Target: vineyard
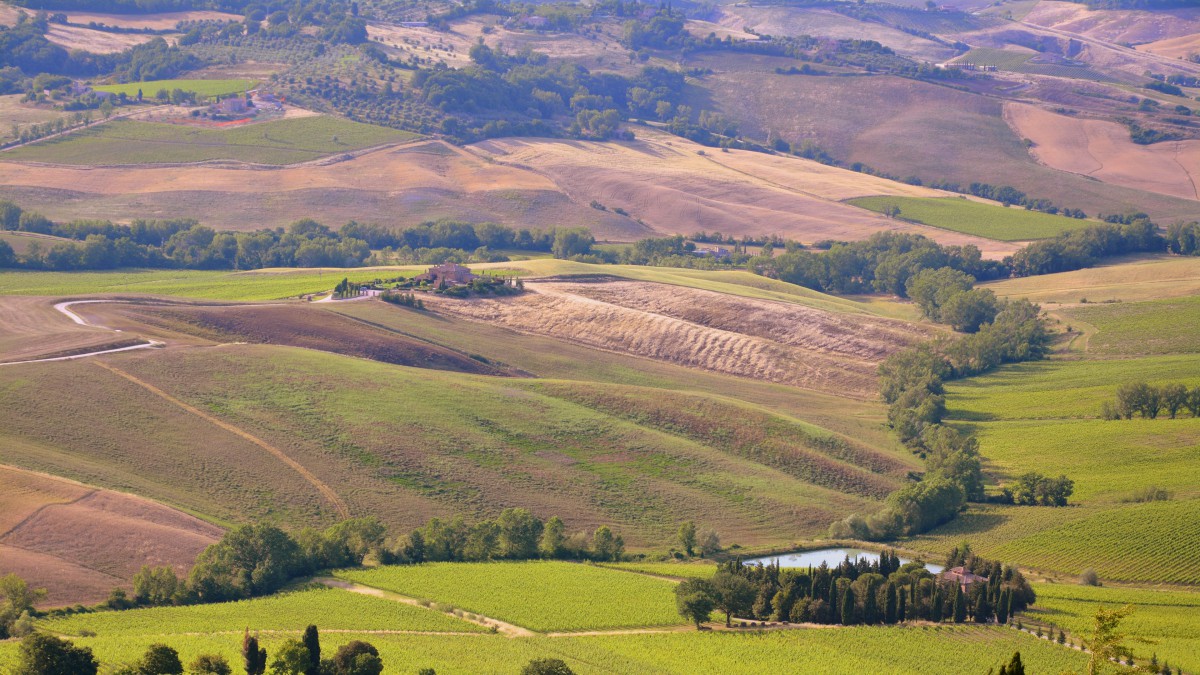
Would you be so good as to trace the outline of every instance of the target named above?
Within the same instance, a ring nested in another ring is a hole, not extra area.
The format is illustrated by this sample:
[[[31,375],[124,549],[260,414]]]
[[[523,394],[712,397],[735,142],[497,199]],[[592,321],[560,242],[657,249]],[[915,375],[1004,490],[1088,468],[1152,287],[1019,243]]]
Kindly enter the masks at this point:
[[[890,209],[899,208],[898,218],[940,228],[1003,241],[1025,241],[1052,237],[1062,232],[1089,226],[1089,221],[1018,208],[1006,208],[961,198],[873,197],[852,198],[847,203],[881,213],[887,213]]]
[[[717,570],[717,565],[708,562],[688,563],[676,563],[666,562],[662,563],[646,562],[623,562],[621,563],[601,563],[599,566],[603,567],[657,576],[680,578],[710,578]]]
[[[1067,321],[1081,321],[1095,329],[1095,333],[1087,338],[1087,353],[1103,356],[1125,356],[1190,353],[1200,353],[1200,334],[1194,327],[1200,324],[1200,297],[1193,297],[1136,303],[1125,302],[1084,306],[1061,311]]]
[[[73,165],[110,165],[202,162],[212,160],[233,160],[264,164],[283,165],[313,160],[332,154],[352,151],[385,143],[416,139],[414,134],[363,124],[329,116],[311,116],[251,124],[223,129],[209,129],[177,124],[152,123],[120,119],[66,136],[17,149],[8,154],[14,159]]]
[[[92,635],[104,638],[118,638],[157,634],[165,635],[231,633],[239,633],[246,628],[255,631],[299,632],[312,623],[318,623],[326,630],[447,632],[485,632],[482,627],[436,611],[332,588],[314,587],[262,598],[235,602],[190,606],[137,609],[128,611],[81,614],[42,621],[40,626],[52,632],[70,636]]]
[[[453,605],[462,609],[516,624],[537,631],[574,631],[643,626],[677,625],[687,623],[675,612],[673,586],[670,581],[586,565],[555,562],[528,562],[524,563],[447,563],[338,572],[340,578],[404,595]]]
[[[1195,621],[1200,612],[1200,593],[1192,591],[1094,587],[1070,585],[1040,584],[1034,586],[1038,597],[1037,606],[1028,613],[1030,617],[1062,627],[1076,636],[1085,635],[1092,629],[1095,611],[1099,607],[1113,608],[1132,603],[1135,607],[1134,613],[1121,624],[1131,638],[1129,642],[1135,656],[1144,660],[1156,654],[1160,663],[1166,660],[1173,666],[1190,673],[1200,670],[1200,625]]]

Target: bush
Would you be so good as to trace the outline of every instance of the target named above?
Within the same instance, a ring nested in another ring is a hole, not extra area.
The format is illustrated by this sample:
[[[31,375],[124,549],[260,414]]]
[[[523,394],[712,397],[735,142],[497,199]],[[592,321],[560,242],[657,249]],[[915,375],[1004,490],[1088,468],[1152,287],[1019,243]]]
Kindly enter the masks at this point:
[[[1080,584],[1088,586],[1099,586],[1101,585],[1099,581],[1098,576],[1095,570],[1091,568],[1087,568],[1080,576]]]

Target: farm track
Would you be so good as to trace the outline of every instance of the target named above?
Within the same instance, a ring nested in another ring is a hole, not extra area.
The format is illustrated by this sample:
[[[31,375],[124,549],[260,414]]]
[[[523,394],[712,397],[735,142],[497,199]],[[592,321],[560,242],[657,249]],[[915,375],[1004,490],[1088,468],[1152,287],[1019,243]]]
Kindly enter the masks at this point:
[[[436,611],[431,607],[425,605],[415,598],[365,585],[328,577],[322,577],[314,580],[329,587],[370,596]],[[485,627],[495,627],[498,632],[509,637],[533,637],[539,634],[523,627],[473,613],[480,618],[474,620],[464,617],[456,617],[468,622]]]
[[[143,388],[170,403],[256,445],[286,464],[298,473],[317,489],[333,506],[342,518],[350,518],[350,509],[344,500],[331,488],[310,471],[283,451],[261,439],[235,426],[210,415],[172,396],[159,388],[124,371],[101,361],[95,361],[96,365],[109,371]]]

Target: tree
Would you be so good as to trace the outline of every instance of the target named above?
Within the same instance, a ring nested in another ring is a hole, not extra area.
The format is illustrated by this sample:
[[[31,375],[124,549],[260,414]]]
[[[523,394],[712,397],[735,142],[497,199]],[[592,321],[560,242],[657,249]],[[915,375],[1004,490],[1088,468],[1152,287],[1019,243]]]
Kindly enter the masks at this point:
[[[271,665],[270,675],[303,675],[311,666],[309,650],[303,641],[295,639],[290,639],[281,644],[275,651],[275,659]]]
[[[1007,666],[1002,666],[1002,672],[1004,672],[1008,675],[1025,675],[1025,671],[1019,651],[1014,653]]]
[[[179,658],[178,652],[173,648],[164,644],[152,644],[147,650],[136,669],[139,675],[183,675],[183,666]]]
[[[23,579],[13,572],[0,578],[0,598],[3,598],[3,603],[0,607],[0,626],[25,612],[33,609],[36,602],[46,597],[47,591],[43,589],[31,589]]]
[[[562,554],[564,545],[566,541],[566,530],[565,525],[559,516],[552,516],[546,523],[542,533],[540,548],[542,556],[548,558],[557,558]]]
[[[1161,390],[1161,398],[1162,404],[1171,419],[1175,419],[1179,411],[1188,405],[1189,397],[1189,391],[1183,384],[1172,384],[1164,386]]]
[[[593,554],[600,561],[619,561],[624,554],[624,545],[623,538],[619,535],[615,535],[607,525],[600,525],[594,533],[592,544]]]
[[[320,671],[321,659],[321,650],[318,630],[315,625],[308,625],[305,631],[302,640],[308,654],[308,664],[304,670],[304,675],[321,675]]]
[[[180,590],[179,580],[171,566],[151,567],[144,564],[135,575],[133,580],[135,601],[143,604],[158,605],[170,604]]]
[[[1087,675],[1098,675],[1103,667],[1111,662],[1132,656],[1131,651],[1121,643],[1125,636],[1119,629],[1121,621],[1133,612],[1133,605],[1126,605],[1121,608],[1113,610],[1108,610],[1101,606],[1096,611],[1092,633],[1086,644],[1091,653],[1087,668]]]
[[[232,670],[228,662],[223,656],[217,655],[199,655],[188,667],[188,675],[232,675]]]
[[[906,293],[921,309],[924,315],[934,321],[941,321],[941,308],[954,295],[970,290],[975,280],[972,276],[951,267],[944,267],[936,269],[925,269],[910,277],[906,283]]]
[[[716,591],[711,583],[703,579],[690,579],[677,585],[675,589],[677,608],[681,616],[690,620],[700,629],[702,622],[707,621],[716,604]]]
[[[987,289],[974,289],[952,295],[940,309],[941,321],[950,325],[956,330],[967,333],[977,333],[983,324],[992,323],[999,311],[999,304],[993,292]]]
[[[888,624],[895,624],[898,620],[898,603],[897,588],[894,582],[888,581],[886,588],[886,593],[884,621]]]
[[[558,228],[555,233],[552,249],[554,258],[566,259],[577,255],[582,255],[590,253],[595,242],[594,238],[586,228]]]
[[[1099,586],[1100,584],[1096,571],[1092,568],[1088,568],[1081,574],[1080,583],[1087,586]]]
[[[718,534],[712,530],[706,530],[700,537],[700,548],[702,556],[709,556],[721,552],[721,546]]]
[[[843,592],[840,615],[840,623],[844,626],[855,624],[855,597],[852,587],[846,586]]]
[[[501,556],[511,559],[528,559],[537,557],[538,551],[539,539],[543,531],[543,523],[530,512],[522,508],[511,508],[503,510],[497,521],[500,529],[499,538]]]
[[[382,662],[375,647],[369,643],[362,641],[354,640],[339,648],[332,660],[334,675],[380,675],[383,668]]]
[[[96,675],[99,665],[90,648],[76,646],[69,641],[41,633],[34,633],[24,638],[19,649],[19,659],[13,675]]]
[[[725,570],[721,570],[714,575],[711,581],[712,588],[714,593],[715,607],[726,615],[726,627],[731,626],[732,615],[747,613],[751,610],[757,594],[757,590],[751,582],[743,577]]]
[[[566,663],[560,659],[553,658],[533,659],[523,667],[521,671],[521,675],[575,675]]]
[[[250,635],[247,629],[244,635],[242,650],[244,669],[247,675],[261,675],[265,674],[267,655],[265,648],[260,648],[257,638]]]
[[[688,521],[681,524],[678,533],[679,544],[689,557],[694,555],[694,551],[697,540],[696,524],[692,521]]]
[[[960,586],[956,584],[955,587],[953,603],[953,620],[956,624],[965,622],[967,615],[967,602]]]

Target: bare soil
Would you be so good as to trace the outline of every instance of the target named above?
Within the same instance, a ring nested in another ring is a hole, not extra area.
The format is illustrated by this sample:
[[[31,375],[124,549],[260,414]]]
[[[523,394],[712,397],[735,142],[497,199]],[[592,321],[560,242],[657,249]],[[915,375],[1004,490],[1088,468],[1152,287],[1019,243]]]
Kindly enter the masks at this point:
[[[124,338],[107,329],[76,324],[54,309],[52,299],[24,296],[0,296],[0,362],[23,361],[86,348],[101,348]]]

